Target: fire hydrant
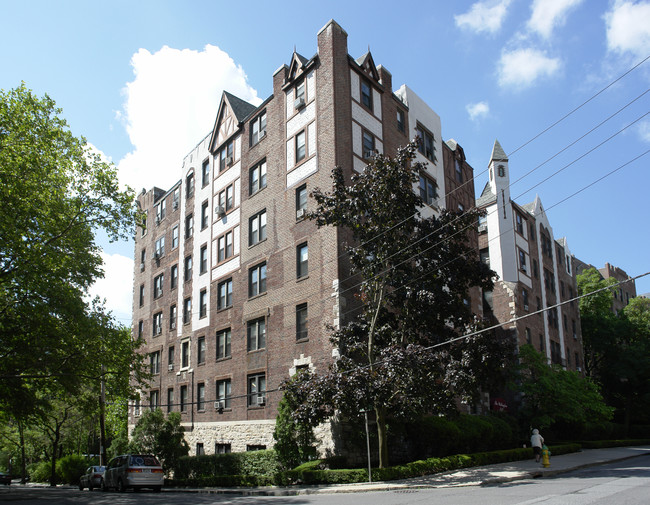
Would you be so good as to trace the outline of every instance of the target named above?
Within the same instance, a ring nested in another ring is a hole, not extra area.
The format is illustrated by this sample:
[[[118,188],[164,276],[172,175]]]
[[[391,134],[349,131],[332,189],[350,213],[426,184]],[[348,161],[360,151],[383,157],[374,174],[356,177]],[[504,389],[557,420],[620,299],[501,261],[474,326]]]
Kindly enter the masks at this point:
[[[543,445],[542,452],[542,466],[546,468],[550,466],[550,458],[551,452],[546,445]]]

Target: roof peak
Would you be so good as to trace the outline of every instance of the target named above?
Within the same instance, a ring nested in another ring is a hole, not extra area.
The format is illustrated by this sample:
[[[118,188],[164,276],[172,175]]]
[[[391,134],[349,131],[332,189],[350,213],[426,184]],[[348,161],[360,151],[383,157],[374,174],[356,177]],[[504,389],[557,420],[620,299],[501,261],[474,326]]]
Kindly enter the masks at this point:
[[[505,152],[501,146],[498,140],[495,139],[490,161],[503,161],[507,162],[508,158]]]

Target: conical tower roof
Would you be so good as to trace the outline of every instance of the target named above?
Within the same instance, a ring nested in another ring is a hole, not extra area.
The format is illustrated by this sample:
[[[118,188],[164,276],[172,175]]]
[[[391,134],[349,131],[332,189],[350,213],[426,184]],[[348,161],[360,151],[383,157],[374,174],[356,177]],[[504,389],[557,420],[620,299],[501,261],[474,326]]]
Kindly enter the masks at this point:
[[[491,162],[494,161],[502,161],[507,162],[508,158],[505,152],[501,146],[498,140],[495,140],[491,157]]]

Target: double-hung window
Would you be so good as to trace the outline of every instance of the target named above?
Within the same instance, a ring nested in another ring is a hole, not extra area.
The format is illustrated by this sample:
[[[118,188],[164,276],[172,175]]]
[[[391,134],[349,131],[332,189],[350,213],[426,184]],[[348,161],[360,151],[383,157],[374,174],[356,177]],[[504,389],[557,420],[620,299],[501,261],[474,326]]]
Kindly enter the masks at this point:
[[[265,319],[264,317],[253,320],[247,322],[247,348],[248,352],[266,348],[266,330]]]
[[[231,184],[219,193],[218,198],[218,203],[220,208],[218,212],[226,213],[230,211],[234,206],[234,185]]]
[[[222,262],[234,255],[233,254],[233,231],[230,231],[218,238],[218,262]]]
[[[203,245],[200,250],[200,274],[203,274],[207,272],[208,268],[208,262],[207,245]]]
[[[436,161],[434,141],[434,137],[432,133],[431,133],[422,126],[418,124],[416,128],[416,136],[419,137],[418,147],[418,151],[431,161],[434,162]]]
[[[204,289],[200,291],[199,300],[199,318],[205,318],[207,315],[207,291],[208,290]]]
[[[186,178],[186,198],[191,198],[194,194],[194,174],[192,171]]]
[[[361,103],[372,112],[373,110],[373,102],[372,87],[370,83],[366,78],[362,78],[360,82],[361,99]]]
[[[150,373],[155,374],[159,374],[160,372],[160,351],[156,351],[151,353],[150,354]]]
[[[191,297],[189,297],[184,299],[183,308],[183,323],[188,325],[191,321],[192,309],[192,304]]]
[[[253,297],[266,292],[266,262],[257,265],[249,270],[249,297]]]
[[[197,383],[197,411],[201,411],[205,410],[205,383]],[[197,455],[201,454],[203,450],[202,444],[197,443]]]
[[[177,225],[172,228],[172,250],[178,247],[179,241],[179,226]]]
[[[176,264],[172,266],[170,270],[170,278],[171,276],[170,283],[170,288],[173,289],[177,287],[178,283],[178,265]]]
[[[299,279],[308,275],[308,243],[304,243],[297,246],[296,255],[296,262],[297,278]]]
[[[253,146],[258,142],[265,136],[266,132],[266,110],[258,116],[251,122],[250,127],[250,134],[251,136],[250,141],[250,145]]]
[[[216,359],[221,359],[226,358],[231,356],[231,329],[227,328],[216,332]]]
[[[174,304],[170,306],[170,330],[174,330],[176,328],[177,318],[177,308],[175,304]]]
[[[184,282],[188,282],[192,277],[192,257],[193,256],[189,255],[185,257],[184,264]]]
[[[308,328],[307,324],[308,320],[308,308],[307,303],[303,303],[296,306],[296,339],[300,340],[308,338]]]
[[[163,295],[164,279],[164,274],[160,274],[154,278],[154,299],[161,297]]]
[[[306,134],[305,130],[300,131],[295,137],[295,158],[296,164],[306,158]]]
[[[201,364],[205,363],[206,357],[206,340],[204,336],[202,336],[197,339],[197,364]]]
[[[435,205],[437,198],[437,185],[435,181],[424,174],[420,174],[419,179],[419,188],[420,196],[426,205]]]
[[[262,189],[266,187],[267,169],[266,160],[264,160],[252,167],[249,172],[249,195],[251,195]]]
[[[165,252],[165,237],[163,236],[159,238],[158,238],[155,243],[155,249],[154,256],[156,259],[161,257],[164,256]]]
[[[224,408],[231,408],[231,379],[223,379],[221,380],[217,380],[216,383],[217,400],[223,402]]]
[[[201,210],[201,228],[202,230],[208,227],[209,221],[209,204],[206,200],[202,205]]]
[[[248,397],[248,406],[262,406],[265,404],[266,378],[264,373],[261,374],[248,375],[248,383],[247,387]]]
[[[185,340],[181,343],[181,369],[189,368],[190,364],[190,343],[189,339]]]
[[[202,186],[204,187],[209,183],[210,165],[209,160],[205,160],[202,165]]]
[[[230,307],[232,304],[232,279],[228,279],[223,281],[218,284],[218,292],[217,309],[219,310]]]
[[[249,218],[249,246],[254,245],[266,239],[266,225],[267,221],[266,214],[266,209]]]
[[[185,237],[186,239],[192,237],[193,233],[193,216],[192,214],[188,214],[185,219]]]
[[[153,335],[156,336],[161,334],[162,332],[162,327],[163,315],[162,310],[161,312],[155,313],[153,316]]]
[[[363,158],[367,159],[372,157],[375,153],[375,138],[373,134],[366,130],[363,130],[362,136],[362,140]]]

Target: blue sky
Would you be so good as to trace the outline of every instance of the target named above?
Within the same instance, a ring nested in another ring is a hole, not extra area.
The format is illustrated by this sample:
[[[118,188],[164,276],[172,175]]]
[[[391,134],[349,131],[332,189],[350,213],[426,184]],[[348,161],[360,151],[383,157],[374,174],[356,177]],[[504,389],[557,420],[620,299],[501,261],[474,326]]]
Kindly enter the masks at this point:
[[[223,88],[256,104],[271,94],[273,72],[289,61],[294,48],[307,58],[316,54],[316,32],[333,18],[348,32],[348,51],[356,58],[371,49],[375,62],[391,71],[395,90],[405,82],[441,116],[443,140],[454,139],[461,144],[475,172],[477,193],[488,180],[485,172],[495,138],[509,155],[513,198],[522,205],[540,195],[557,238],[566,236],[572,253],[597,267],[609,262],[635,276],[650,270],[650,247],[648,191],[650,171],[650,99],[650,59],[594,97],[600,91],[650,55],[650,0],[527,0],[363,2],[345,1],[226,2],[218,1],[107,1],[103,2],[27,0],[23,2],[0,0],[2,16],[0,70],[0,89],[14,88],[22,81],[39,95],[47,93],[58,102],[75,135],[81,135],[119,167],[121,181],[137,190],[155,185],[166,189],[181,177],[181,159],[211,130]],[[109,244],[100,238],[104,246],[107,278],[96,286],[118,319],[130,324],[133,243]],[[650,275],[636,282],[638,293],[650,293]],[[534,137],[578,107],[574,112],[538,138]],[[611,172],[604,180],[586,187]]]

